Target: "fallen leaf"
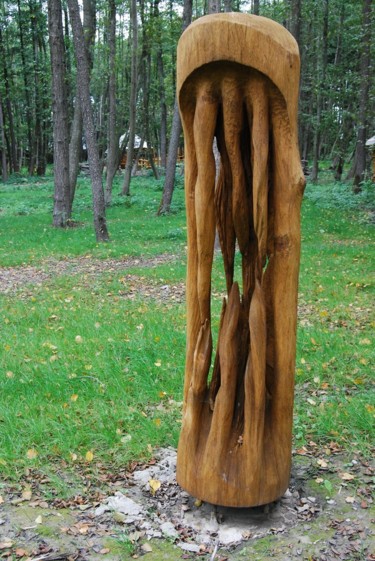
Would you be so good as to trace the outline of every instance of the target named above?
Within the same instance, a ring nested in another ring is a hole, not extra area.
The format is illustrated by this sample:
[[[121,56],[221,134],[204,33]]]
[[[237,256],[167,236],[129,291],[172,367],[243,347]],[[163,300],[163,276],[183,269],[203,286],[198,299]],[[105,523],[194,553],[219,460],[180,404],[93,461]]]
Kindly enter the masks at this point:
[[[365,339],[361,339],[359,342],[360,345],[371,345],[371,340],[367,338],[363,338]]]
[[[317,462],[318,465],[323,469],[327,468],[328,466],[327,462],[323,459],[318,459]]]
[[[32,496],[32,491],[30,487],[26,487],[22,493],[22,499],[26,501],[30,501]]]
[[[72,395],[71,395],[70,399],[72,402],[76,402],[78,398],[78,394],[74,394]]]
[[[93,452],[90,449],[88,452],[87,450],[87,454],[86,452],[85,458],[87,462],[91,462],[93,460],[94,456]]]
[[[353,504],[355,501],[355,497],[351,496],[347,496],[349,497],[346,497],[345,501],[350,504]]]
[[[21,548],[17,548],[15,551],[16,556],[19,557],[24,557],[28,555],[28,552],[25,550]]]
[[[100,550],[99,553],[103,555],[107,554],[111,551],[110,550],[109,548],[104,548]]]
[[[151,545],[148,543],[146,543],[142,545],[140,549],[141,549],[143,553],[149,553],[153,551]]]
[[[83,338],[79,335],[78,334],[75,338],[75,342],[79,344],[81,344],[83,342]]]
[[[117,523],[121,524],[125,524],[127,519],[125,515],[126,514],[124,514],[120,512],[115,511],[113,514],[113,518]]]
[[[43,520],[41,515],[40,515],[35,519],[35,523],[39,525],[42,524]]]
[[[151,493],[154,496],[161,486],[161,482],[159,480],[151,479],[149,481],[149,485]]]
[[[202,506],[202,500],[198,499],[196,499],[194,503],[194,506],[198,508]]]
[[[2,496],[0,494],[0,504],[3,504],[4,502],[4,500]]]
[[[346,481],[350,481],[356,478],[355,477],[353,474],[352,474],[345,472],[340,475],[340,476],[342,480]]]
[[[0,542],[0,550],[2,550],[7,549],[12,547],[13,543],[9,538],[5,538],[4,541]]]
[[[309,398],[308,397],[307,401],[310,405],[315,406],[316,406],[316,403],[313,399]]]
[[[38,455],[38,452],[34,449],[31,448],[30,450],[29,448],[26,455],[28,459],[33,460],[31,459],[36,459]]]

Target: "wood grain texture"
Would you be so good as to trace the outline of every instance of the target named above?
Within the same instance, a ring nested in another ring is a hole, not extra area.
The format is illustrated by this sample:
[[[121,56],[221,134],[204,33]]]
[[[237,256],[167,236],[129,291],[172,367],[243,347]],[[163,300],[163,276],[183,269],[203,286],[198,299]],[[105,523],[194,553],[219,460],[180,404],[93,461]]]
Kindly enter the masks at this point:
[[[187,339],[183,421],[178,450],[177,479],[181,486],[200,499],[220,505],[244,507],[268,503],[280,497],[289,486],[296,336],[296,320],[300,241],[300,206],[305,182],[301,167],[297,142],[297,110],[299,75],[298,47],[292,36],[281,26],[265,18],[235,13],[206,16],[193,23],[182,35],[178,48],[178,98],[185,139],[185,181],[188,241],[187,295]],[[210,377],[213,349],[211,317],[211,280],[216,230],[219,235],[228,295],[223,304],[216,352]],[[215,136],[221,159],[219,175],[215,185],[215,161],[212,147]],[[237,246],[242,262],[240,279],[236,279],[234,261]]]

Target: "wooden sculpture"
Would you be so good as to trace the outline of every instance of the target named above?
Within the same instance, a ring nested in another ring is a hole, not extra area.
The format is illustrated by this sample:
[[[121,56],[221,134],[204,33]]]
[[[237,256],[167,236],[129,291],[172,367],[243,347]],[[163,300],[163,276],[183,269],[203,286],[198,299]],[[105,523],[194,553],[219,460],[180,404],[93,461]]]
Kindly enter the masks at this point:
[[[236,13],[209,15],[197,20],[183,33],[178,46],[178,66],[177,89],[185,140],[185,180],[188,234],[187,305],[187,341],[183,420],[178,450],[177,480],[193,496],[215,504],[240,507],[264,504],[279,498],[287,489],[290,474],[296,333],[297,292],[300,248],[300,205],[305,183],[297,143],[297,114],[299,71],[299,57],[297,43],[284,27],[266,18]],[[216,354],[210,374],[213,344],[211,320],[211,278],[216,230],[220,240],[228,297],[223,301]],[[217,141],[221,162],[220,172],[215,186],[214,136]],[[241,280],[235,283],[235,261],[236,247],[242,260]]]

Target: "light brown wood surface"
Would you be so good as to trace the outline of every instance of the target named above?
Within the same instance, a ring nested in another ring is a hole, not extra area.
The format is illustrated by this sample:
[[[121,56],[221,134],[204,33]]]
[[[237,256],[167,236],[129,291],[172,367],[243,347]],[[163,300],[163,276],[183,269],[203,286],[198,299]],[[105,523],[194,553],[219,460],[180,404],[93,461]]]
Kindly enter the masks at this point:
[[[300,205],[305,182],[300,163],[297,140],[297,114],[299,71],[298,47],[292,36],[279,24],[258,16],[225,13],[202,17],[186,29],[179,42],[177,67],[178,97],[185,138],[185,181],[188,235],[187,300],[187,339],[183,421],[178,450],[177,479],[181,486],[198,498],[219,505],[244,507],[268,503],[280,497],[286,490],[290,475],[296,332],[296,318],[300,239]],[[211,280],[216,230],[219,235],[228,296],[223,303],[216,349],[214,358],[211,318]],[[221,156],[220,174],[215,182],[214,136]],[[236,275],[235,252],[240,254],[241,273]]]

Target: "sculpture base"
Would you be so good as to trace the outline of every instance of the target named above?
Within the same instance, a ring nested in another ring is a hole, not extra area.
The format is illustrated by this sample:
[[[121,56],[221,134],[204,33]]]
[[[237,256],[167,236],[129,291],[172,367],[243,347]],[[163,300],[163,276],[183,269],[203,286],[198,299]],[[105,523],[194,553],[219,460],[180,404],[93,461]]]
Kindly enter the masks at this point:
[[[180,440],[177,455],[177,481],[180,486],[191,495],[205,502],[226,507],[255,507],[276,501],[283,495],[289,486],[291,466],[291,448],[287,447],[281,450],[279,446],[275,450],[271,436],[266,434],[264,452],[260,457],[256,457],[242,442],[241,436],[234,437],[225,456],[217,457],[207,456],[206,435],[202,434],[196,451],[191,447],[192,441],[187,431],[183,429]],[[212,416],[211,411],[205,411],[204,416],[208,417]],[[203,426],[207,427],[208,423],[201,420]]]

